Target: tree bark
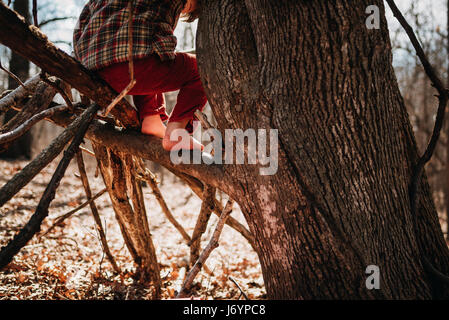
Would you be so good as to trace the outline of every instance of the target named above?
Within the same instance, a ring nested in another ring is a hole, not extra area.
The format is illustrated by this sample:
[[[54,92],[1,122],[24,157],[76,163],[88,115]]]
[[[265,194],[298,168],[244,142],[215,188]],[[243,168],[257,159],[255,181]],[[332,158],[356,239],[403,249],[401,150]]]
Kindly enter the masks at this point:
[[[103,146],[93,143],[94,151],[106,186],[123,236],[128,249],[137,267],[137,271],[138,279],[143,282],[152,282],[155,288],[156,293],[156,297],[159,297],[161,286],[160,270],[148,224],[148,220],[143,200],[143,195],[141,187],[141,182],[134,177],[133,173],[137,171],[131,155],[114,151]]]
[[[284,299],[365,299],[380,298],[409,299],[448,298],[448,289],[426,273],[421,262],[423,255],[445,274],[449,274],[449,253],[442,234],[426,178],[421,178],[418,202],[416,234],[411,215],[408,188],[417,155],[415,140],[392,66],[391,45],[382,1],[318,1],[219,0],[204,2],[198,27],[197,50],[200,73],[220,129],[230,128],[279,129],[279,170],[274,176],[259,176],[257,167],[246,167],[227,172],[234,187],[230,194],[240,205],[255,238],[269,298]],[[378,265],[381,273],[381,289],[369,291],[365,285],[367,265]],[[381,29],[368,30],[365,25],[367,7],[374,4],[381,9]]]

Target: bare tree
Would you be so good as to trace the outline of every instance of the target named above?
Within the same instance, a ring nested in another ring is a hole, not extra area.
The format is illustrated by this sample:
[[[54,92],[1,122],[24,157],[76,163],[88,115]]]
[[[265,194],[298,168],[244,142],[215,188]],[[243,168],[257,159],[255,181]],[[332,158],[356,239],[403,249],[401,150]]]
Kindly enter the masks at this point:
[[[279,130],[278,171],[272,175],[260,175],[261,164],[241,166],[235,165],[173,164],[157,138],[144,136],[133,130],[138,125],[135,111],[123,100],[110,113],[128,130],[120,130],[115,124],[94,120],[85,135],[93,141],[96,156],[126,243],[145,280],[159,283],[158,267],[144,209],[141,188],[134,174],[141,158],[158,162],[183,179],[198,194],[203,194],[206,185],[223,191],[239,204],[251,230],[241,229],[258,253],[269,298],[286,299],[348,298],[365,299],[448,298],[447,275],[449,271],[449,251],[445,243],[423,167],[434,151],[448,97],[416,38],[412,38],[414,46],[440,96],[437,124],[423,158],[419,156],[413,132],[392,65],[392,54],[383,1],[319,1],[219,0],[204,2],[198,29],[197,47],[200,73],[220,131],[227,129]],[[117,95],[102,81],[72,58],[54,48],[40,32],[29,28],[10,10],[0,3],[0,42],[29,59],[47,72],[65,81],[105,109]],[[365,271],[369,265],[376,265],[381,273],[381,287],[378,291],[367,288]],[[381,9],[380,29],[368,29],[365,24],[366,8],[372,4]],[[60,125],[73,127],[71,113],[58,113],[50,119]],[[18,43],[12,35],[17,35],[25,41]]]

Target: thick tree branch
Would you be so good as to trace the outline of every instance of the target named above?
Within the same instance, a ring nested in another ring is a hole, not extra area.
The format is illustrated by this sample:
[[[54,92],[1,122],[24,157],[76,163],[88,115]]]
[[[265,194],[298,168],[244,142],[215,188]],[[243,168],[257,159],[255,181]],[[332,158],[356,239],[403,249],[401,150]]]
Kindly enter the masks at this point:
[[[161,140],[153,136],[144,135],[134,130],[121,130],[109,124],[102,123],[101,121],[94,120],[86,133],[86,137],[96,143],[100,144],[117,151],[125,152],[144,159],[156,162],[168,168],[193,176],[202,181],[226,192],[228,187],[224,183],[224,170],[223,166],[213,164],[209,165],[203,164],[181,164],[177,165],[173,164],[170,158],[170,153],[166,151],[162,148]],[[50,120],[59,125],[65,127],[71,122],[71,116],[63,112],[52,116]]]
[[[97,103],[105,109],[117,95],[111,87],[94,72],[87,69],[76,60],[52,44],[48,39],[37,27],[27,24],[25,20],[14,11],[7,7],[4,3],[0,2],[0,43],[4,44],[17,53],[28,59],[45,71],[63,80]],[[139,123],[136,111],[126,100],[122,99],[111,112],[125,127],[137,127]]]

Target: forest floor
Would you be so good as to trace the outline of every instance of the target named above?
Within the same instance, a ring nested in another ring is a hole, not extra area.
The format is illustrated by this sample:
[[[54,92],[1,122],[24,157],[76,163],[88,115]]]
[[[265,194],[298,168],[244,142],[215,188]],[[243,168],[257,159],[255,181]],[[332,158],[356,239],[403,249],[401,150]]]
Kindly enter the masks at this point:
[[[85,299],[151,299],[151,289],[135,282],[133,278],[134,266],[124,242],[111,205],[109,197],[106,193],[96,200],[105,227],[108,244],[122,272],[121,276],[114,274],[111,266],[104,254],[89,206],[81,210],[65,221],[64,226],[54,228],[51,232],[44,236],[35,236],[0,274],[0,299],[68,299],[72,300]],[[230,276],[235,279],[250,299],[265,299],[266,295],[258,257],[244,238],[234,230],[226,226],[220,240],[220,245],[208,259],[207,265],[214,275],[201,271],[197,277],[193,295],[200,299],[242,299],[240,291],[234,283],[229,280]],[[174,298],[183,281],[189,257],[189,248],[178,232],[166,219],[149,188],[145,187],[144,192],[151,231],[161,269],[162,285],[162,299]],[[12,199],[0,209],[0,246],[7,244],[32,215],[41,195],[57,165],[56,160],[48,166]],[[172,212],[188,233],[192,233],[201,204],[199,198],[173,176],[165,172],[160,188]],[[42,225],[41,235],[53,224],[56,218],[77,207],[86,200],[83,187],[78,177],[76,164],[72,162],[56,193],[56,197],[51,206],[49,215]],[[8,161],[0,160],[0,186],[26,165],[27,161]],[[101,176],[95,179],[95,163],[91,161],[86,163],[92,189],[94,194],[105,188]],[[202,248],[206,246],[218,221],[214,214],[202,242]],[[236,205],[232,216],[245,225],[244,218]]]

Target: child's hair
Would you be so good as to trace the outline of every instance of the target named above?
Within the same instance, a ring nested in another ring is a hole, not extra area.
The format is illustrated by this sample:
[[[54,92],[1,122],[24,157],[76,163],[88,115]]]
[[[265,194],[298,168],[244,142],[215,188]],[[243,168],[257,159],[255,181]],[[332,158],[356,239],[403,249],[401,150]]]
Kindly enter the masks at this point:
[[[197,4],[197,6],[195,10],[191,12],[184,14],[183,13],[183,18],[186,18],[185,22],[192,22],[198,18],[200,14],[201,8],[201,4],[202,0],[196,0]],[[187,1],[189,0],[186,0],[185,2],[187,5]]]

